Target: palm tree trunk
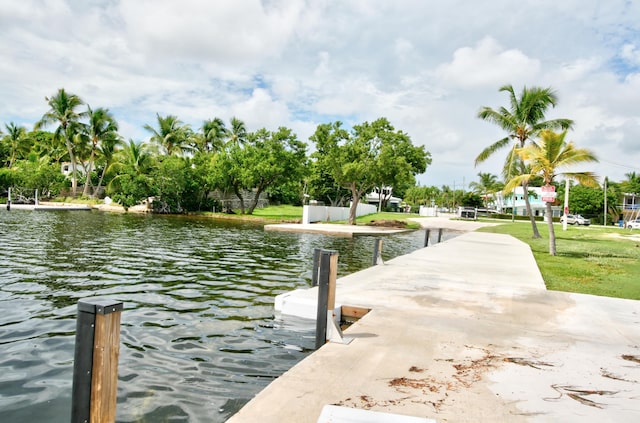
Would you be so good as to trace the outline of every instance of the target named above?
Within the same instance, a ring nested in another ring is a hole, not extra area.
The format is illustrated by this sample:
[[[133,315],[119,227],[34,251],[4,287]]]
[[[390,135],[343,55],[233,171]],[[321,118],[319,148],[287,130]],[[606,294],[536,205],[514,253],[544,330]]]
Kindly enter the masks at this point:
[[[556,241],[554,228],[553,224],[552,207],[550,202],[546,202],[546,216],[548,225],[549,235],[549,252],[551,256],[556,256]]]
[[[91,181],[91,174],[93,167],[95,152],[95,150],[92,150],[88,165],[88,167],[86,170],[86,178],[83,191],[83,197],[88,197],[89,195],[89,189]]]
[[[542,238],[538,230],[534,215],[533,215],[531,207],[529,200],[528,189],[528,183],[529,182],[525,181],[522,183],[523,193],[524,191],[523,198],[524,196],[526,210],[531,222],[533,234],[533,239]]]
[[[77,192],[77,171],[76,158],[73,150],[73,146],[68,138],[66,140],[66,144],[69,155],[70,160],[72,169],[72,196],[75,197]]]

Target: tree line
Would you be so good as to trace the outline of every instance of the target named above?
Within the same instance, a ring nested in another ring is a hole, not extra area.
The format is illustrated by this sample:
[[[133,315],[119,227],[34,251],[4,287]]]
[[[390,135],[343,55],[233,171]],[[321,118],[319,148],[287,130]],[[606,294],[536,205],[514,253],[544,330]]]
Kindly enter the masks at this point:
[[[364,194],[377,186],[391,186],[398,195],[415,185],[415,175],[423,173],[431,162],[430,153],[422,146],[414,146],[408,134],[394,128],[386,118],[360,124],[347,131],[340,122],[320,124],[310,139],[316,149],[308,155],[308,144],[300,140],[290,128],[280,127],[275,130],[260,129],[250,133],[243,121],[234,117],[227,124],[220,117],[207,120],[196,130],[173,115],[156,115],[155,123],[143,125],[150,137],[145,141],[126,140],[120,135],[117,121],[107,108],[93,108],[77,96],[61,89],[46,99],[48,109],[30,131],[12,122],[5,125],[0,144],[0,159],[4,165],[0,172],[0,189],[16,186],[29,189],[38,189],[41,195],[52,197],[65,192],[72,196],[93,197],[108,195],[115,201],[127,208],[153,196],[156,211],[175,213],[211,209],[217,202],[210,194],[217,190],[224,199],[232,195],[240,201],[240,213],[252,214],[260,195],[267,194],[272,201],[299,205],[307,198],[313,198],[335,205],[343,205],[350,199],[356,204]],[[70,170],[68,179],[60,171],[62,163],[69,163]],[[253,192],[250,201],[245,198],[246,192]]]

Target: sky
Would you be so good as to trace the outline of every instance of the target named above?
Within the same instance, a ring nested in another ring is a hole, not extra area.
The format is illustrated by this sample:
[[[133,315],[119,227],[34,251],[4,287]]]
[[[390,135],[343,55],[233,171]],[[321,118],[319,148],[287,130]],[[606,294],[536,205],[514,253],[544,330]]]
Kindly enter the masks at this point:
[[[526,86],[552,87],[558,97],[558,105],[547,113],[547,118],[572,118],[576,123],[566,138],[594,151],[601,162],[572,170],[591,170],[614,181],[624,180],[627,173],[640,171],[640,0],[485,0],[481,2],[457,0],[215,0],[0,0],[0,124],[14,122],[30,128],[48,109],[45,99],[61,88],[80,97],[93,108],[106,107],[115,115],[124,139],[148,140],[145,124],[155,125],[157,115],[174,115],[197,131],[205,119],[238,117],[250,131],[288,126],[306,143],[318,124],[341,120],[346,127],[384,117],[431,153],[433,163],[417,179],[420,184],[464,188],[481,172],[500,173],[506,150],[475,168],[474,161],[482,149],[507,135],[497,126],[476,118],[480,108],[508,106],[508,95],[498,89],[510,83],[518,93]]]

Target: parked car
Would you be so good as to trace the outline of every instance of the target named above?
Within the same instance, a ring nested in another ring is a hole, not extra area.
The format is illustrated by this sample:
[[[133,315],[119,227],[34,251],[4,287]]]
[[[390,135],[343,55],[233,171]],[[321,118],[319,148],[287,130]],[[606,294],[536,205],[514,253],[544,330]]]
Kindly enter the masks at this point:
[[[626,228],[632,229],[636,229],[640,228],[640,218],[636,218],[636,219],[628,221],[626,224]]]
[[[569,215],[564,215],[562,216],[560,221],[562,222],[567,221],[567,224],[589,226],[590,224],[590,219],[585,218],[578,214],[567,214]]]

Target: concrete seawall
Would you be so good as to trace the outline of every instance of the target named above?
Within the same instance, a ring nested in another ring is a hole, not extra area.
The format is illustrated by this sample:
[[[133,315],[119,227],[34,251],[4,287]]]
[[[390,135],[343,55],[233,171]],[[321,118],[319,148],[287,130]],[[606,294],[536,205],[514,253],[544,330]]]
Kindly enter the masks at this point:
[[[317,422],[323,406],[330,404],[433,419],[439,422],[554,422],[558,421],[607,422],[640,421],[640,302],[548,291],[527,245],[509,236],[472,232],[339,279],[336,299],[343,304],[371,308],[370,312],[346,331],[345,335],[355,339],[348,345],[328,343],[273,382],[228,421],[233,423],[254,422]],[[315,296],[315,288],[296,295]]]

